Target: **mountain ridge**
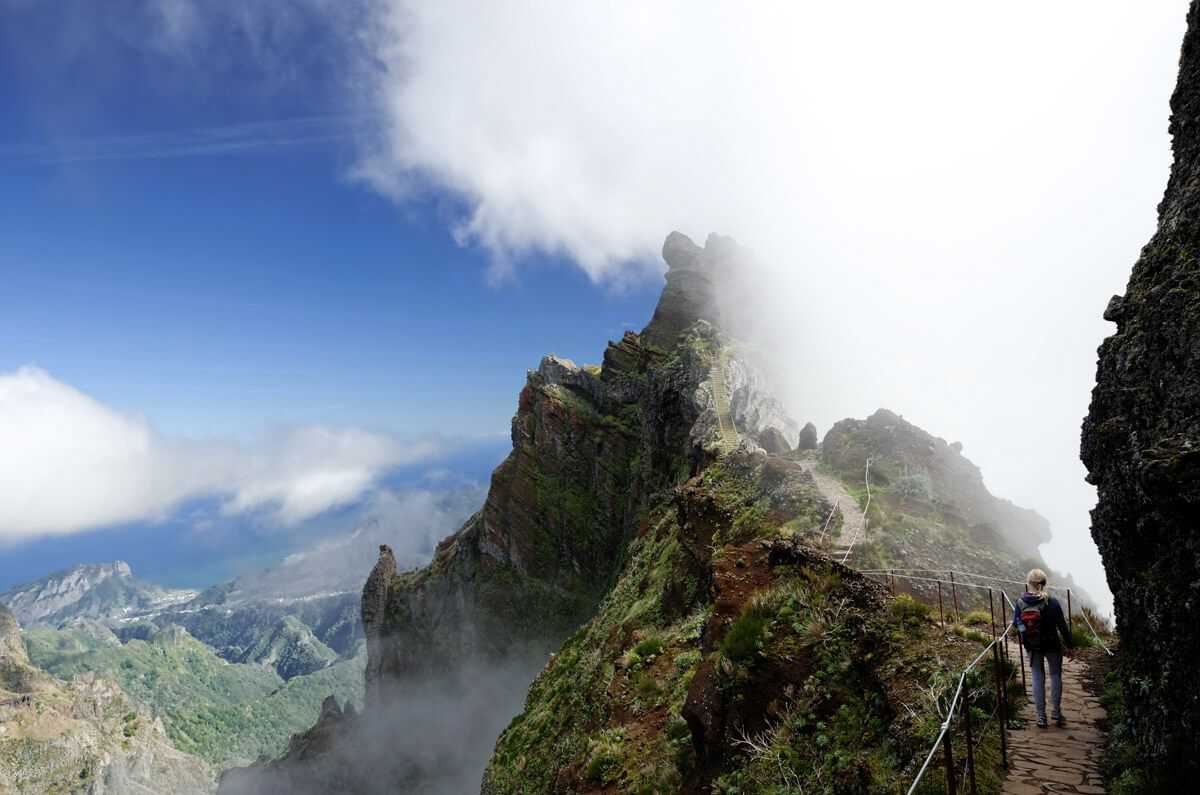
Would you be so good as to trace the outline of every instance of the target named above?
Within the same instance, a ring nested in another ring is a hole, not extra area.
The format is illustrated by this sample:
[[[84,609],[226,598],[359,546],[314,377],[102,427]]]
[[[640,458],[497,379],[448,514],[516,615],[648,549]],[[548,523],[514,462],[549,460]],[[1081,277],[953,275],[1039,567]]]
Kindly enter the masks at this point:
[[[605,733],[620,727],[595,722],[596,709],[611,709],[607,722],[629,713],[624,697],[593,690],[586,701],[559,699],[584,681],[552,676],[586,658],[605,670],[622,668],[631,647],[653,649],[665,632],[680,646],[675,724],[656,722],[637,731],[669,732],[695,753],[683,779],[700,789],[737,772],[726,728],[742,714],[717,698],[710,685],[725,674],[714,646],[754,594],[748,591],[715,623],[688,624],[690,611],[714,609],[722,577],[732,585],[748,574],[729,562],[744,559],[761,586],[793,587],[789,566],[848,580],[851,594],[880,593],[879,587],[801,547],[813,542],[832,510],[802,459],[814,453],[790,449],[802,432],[771,394],[766,380],[715,323],[721,316],[718,285],[741,254],[731,239],[712,235],[702,248],[675,232],[665,242],[666,284],[648,327],[609,343],[599,367],[547,356],[527,376],[512,424],[512,454],[495,470],[484,507],[439,545],[430,565],[404,572],[385,545],[362,591],[362,618],[367,642],[366,709],[351,716],[331,706],[312,728],[295,736],[283,758],[222,774],[220,790],[228,795],[417,788],[458,793],[481,785],[489,793],[525,791],[521,787],[561,789],[564,783],[530,777],[535,755],[541,771],[572,770],[571,787],[586,785]],[[478,684],[493,690],[528,682],[541,670],[523,705],[502,699],[484,708],[450,692],[434,707],[422,698],[427,690]],[[861,596],[862,620],[883,633],[889,621],[876,597]],[[736,445],[723,434],[717,389],[726,389]],[[633,754],[618,781],[633,784],[637,765],[650,760]],[[490,688],[487,669],[509,666],[507,679]],[[496,746],[486,734],[516,714]],[[820,585],[810,598],[824,599],[842,586]],[[445,717],[460,712],[471,716],[465,725]],[[482,667],[464,678],[464,660]],[[687,684],[701,677],[694,695]]]

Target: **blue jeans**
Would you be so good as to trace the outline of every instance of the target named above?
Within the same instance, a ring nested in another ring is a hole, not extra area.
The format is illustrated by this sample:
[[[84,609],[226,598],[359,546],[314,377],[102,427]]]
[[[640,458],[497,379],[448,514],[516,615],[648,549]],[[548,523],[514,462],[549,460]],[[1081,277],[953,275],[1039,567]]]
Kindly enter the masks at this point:
[[[1063,655],[1061,651],[1041,651],[1029,650],[1029,659],[1033,683],[1033,690],[1038,722],[1046,723],[1045,674],[1043,662],[1048,663],[1051,683],[1052,717],[1056,719],[1062,717],[1061,705],[1062,687],[1062,667]]]

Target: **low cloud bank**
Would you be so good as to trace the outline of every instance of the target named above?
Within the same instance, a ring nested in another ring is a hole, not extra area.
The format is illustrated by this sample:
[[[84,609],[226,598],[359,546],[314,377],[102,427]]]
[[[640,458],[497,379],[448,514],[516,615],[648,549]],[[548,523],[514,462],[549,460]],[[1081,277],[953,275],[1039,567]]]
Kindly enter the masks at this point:
[[[431,439],[409,442],[355,428],[299,426],[273,430],[252,443],[218,440],[198,441],[160,435],[145,419],[109,407],[38,368],[26,367],[0,376],[0,544],[43,535],[70,533],[125,522],[161,518],[185,500],[216,495],[225,515],[263,512],[271,520],[288,526],[364,497],[387,470],[428,459],[443,451],[443,442]]]

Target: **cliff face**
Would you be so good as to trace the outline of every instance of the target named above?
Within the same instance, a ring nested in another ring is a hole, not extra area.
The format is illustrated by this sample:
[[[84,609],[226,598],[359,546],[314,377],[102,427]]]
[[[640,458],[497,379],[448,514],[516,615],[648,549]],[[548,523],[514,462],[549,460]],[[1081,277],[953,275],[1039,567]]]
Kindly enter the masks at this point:
[[[510,672],[519,694],[555,648],[594,611],[617,578],[629,541],[638,535],[648,502],[693,475],[717,457],[722,442],[712,370],[719,366],[742,444],[753,450],[769,428],[795,436],[799,430],[764,391],[761,378],[735,354],[716,326],[712,284],[735,258],[736,248],[728,239],[711,237],[703,249],[675,232],[666,240],[667,283],[649,326],[608,345],[601,366],[583,366],[549,355],[527,377],[512,424],[512,453],[494,472],[484,506],[438,548],[431,564],[416,571],[398,573],[394,556],[385,546],[362,594],[363,627],[368,649],[366,714],[342,721],[338,733],[318,725],[278,764],[228,775],[221,785],[224,792],[331,786],[367,790],[383,781],[429,780],[462,761],[421,747],[429,737],[412,737],[404,753],[388,748],[367,781],[353,778],[365,765],[345,763],[348,737],[413,708],[414,694],[433,681],[454,691],[480,681],[472,665]],[[476,781],[497,733],[519,705],[511,702],[474,760]],[[464,715],[460,735],[476,730],[486,719]]]
[[[1194,1],[1189,11],[1177,86],[1170,103],[1174,162],[1159,213],[1158,229],[1135,264],[1124,296],[1113,296],[1103,316],[1118,328],[1100,347],[1096,386],[1082,436],[1082,457],[1100,499],[1092,513],[1093,535],[1106,566],[1122,640],[1123,676],[1129,717],[1145,766],[1165,778],[1164,786],[1193,782],[1200,769],[1200,634],[1196,619],[1200,604],[1200,259],[1200,8]]]

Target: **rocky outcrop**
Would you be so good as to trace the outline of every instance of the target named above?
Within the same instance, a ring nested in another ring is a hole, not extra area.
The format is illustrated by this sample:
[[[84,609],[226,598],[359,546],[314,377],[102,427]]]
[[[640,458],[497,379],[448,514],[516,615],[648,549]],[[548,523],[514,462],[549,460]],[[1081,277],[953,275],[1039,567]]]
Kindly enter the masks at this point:
[[[687,236],[673,231],[664,242],[663,257],[668,267],[665,286],[651,321],[643,334],[646,342],[664,349],[672,348],[678,336],[699,318],[715,324],[719,321],[714,293],[713,270],[716,264],[705,249],[698,247]]]
[[[1092,531],[1106,568],[1121,637],[1122,671],[1129,722],[1145,768],[1160,791],[1186,791],[1200,772],[1200,631],[1195,618],[1200,609],[1200,4],[1191,3],[1177,86],[1171,100],[1171,130],[1174,160],[1164,198],[1158,207],[1159,227],[1134,266],[1124,296],[1114,296],[1103,314],[1117,329],[1100,347],[1096,384],[1082,434],[1082,459],[1098,492],[1098,503],[1092,514]]]
[[[773,426],[768,426],[765,430],[758,435],[758,444],[765,451],[774,455],[782,455],[792,451],[787,439],[779,429]]]
[[[796,427],[714,323],[712,286],[738,252],[731,240],[711,236],[703,249],[676,232],[665,243],[666,285],[651,322],[640,334],[630,332],[607,346],[601,366],[582,366],[551,354],[528,373],[511,426],[512,451],[494,472],[485,503],[460,529],[439,544],[431,564],[417,571],[398,572],[393,554],[385,547],[363,590],[362,608],[367,647],[367,696],[364,713],[338,731],[340,751],[329,751],[321,771],[297,777],[298,766],[312,767],[311,753],[292,753],[276,763],[224,778],[221,791],[238,792],[254,785],[260,792],[302,781],[319,790],[340,781],[345,792],[369,786],[355,774],[372,747],[370,725],[408,715],[431,680],[442,684],[481,680],[472,666],[508,672],[504,687],[518,695],[556,647],[593,613],[618,576],[628,542],[643,530],[639,524],[652,497],[676,486],[716,459],[722,450],[711,369],[725,352],[738,431],[751,440],[771,426],[795,437]],[[388,745],[374,761],[374,785],[444,774],[450,756],[428,736],[409,737],[402,752]],[[474,707],[465,706],[454,733],[460,736],[491,724],[471,716]],[[519,706],[504,701],[501,721],[481,745],[489,751],[497,731]],[[465,764],[484,766],[486,750]]]
[[[803,427],[800,432],[796,446],[798,450],[808,450],[817,449],[819,442],[818,432],[816,427],[812,422],[808,422]]]
[[[13,614],[4,606],[0,603],[0,664],[26,665],[28,660],[19,625]]]
[[[737,252],[732,240],[711,236],[702,250],[681,234],[673,232],[664,245],[668,281],[650,324],[641,334],[628,333],[607,347],[601,367],[582,367],[551,354],[529,373],[512,424],[513,453],[495,470],[484,507],[457,533],[442,542],[428,568],[389,577],[385,554],[363,593],[370,660],[367,668],[379,699],[386,701],[393,686],[402,692],[406,679],[428,673],[446,659],[500,658],[533,648],[545,654],[591,613],[615,576],[618,562],[649,495],[678,483],[719,453],[719,433],[709,371],[717,351],[730,343],[706,317],[713,309],[708,285]],[[762,378],[733,352],[728,366],[738,431],[757,436],[771,426],[795,431],[795,424],[766,390]]]

